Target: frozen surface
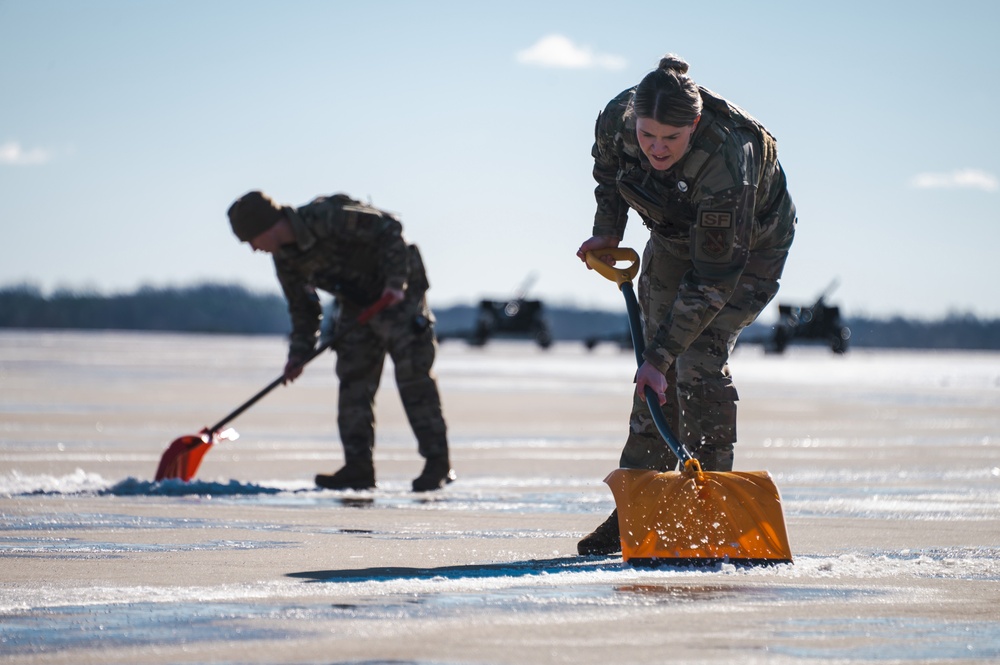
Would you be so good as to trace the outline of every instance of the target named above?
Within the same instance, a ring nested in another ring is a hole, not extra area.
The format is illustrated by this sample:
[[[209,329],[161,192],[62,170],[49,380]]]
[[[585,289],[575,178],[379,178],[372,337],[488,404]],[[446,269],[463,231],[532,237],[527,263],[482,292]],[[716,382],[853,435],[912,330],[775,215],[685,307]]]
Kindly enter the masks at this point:
[[[0,654],[4,663],[496,663],[594,663],[644,661],[659,653],[684,663],[993,663],[1000,654],[1000,354],[852,351],[842,358],[820,348],[794,348],[780,357],[741,347],[732,367],[741,396],[737,469],[770,471],[779,487],[795,561],[789,565],[632,568],[616,557],[577,557],[575,542],[609,514],[614,502],[602,479],[617,463],[630,401],[633,356],[616,349],[558,345],[549,351],[511,342],[475,350],[453,342],[442,345],[437,365],[459,480],[438,494],[416,495],[408,489],[421,464],[388,372],[378,402],[377,489],[369,492],[317,491],[311,477],[342,462],[335,426],[336,383],[330,355],[318,360],[294,386],[276,391],[234,423],[243,437],[210,450],[194,482],[152,482],[157,462],[170,441],[218,419],[276,376],[285,353],[279,338],[0,331]]]

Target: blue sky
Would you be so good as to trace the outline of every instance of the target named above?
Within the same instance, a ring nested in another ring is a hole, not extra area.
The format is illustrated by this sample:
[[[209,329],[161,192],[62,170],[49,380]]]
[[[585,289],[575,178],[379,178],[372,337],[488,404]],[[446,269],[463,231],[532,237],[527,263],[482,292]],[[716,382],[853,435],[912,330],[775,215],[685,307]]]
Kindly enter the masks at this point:
[[[555,303],[617,310],[623,301],[615,286],[583,268],[573,253],[590,234],[594,207],[590,152],[596,114],[613,95],[639,81],[667,51],[686,58],[692,78],[747,109],[774,133],[799,213],[799,229],[778,300],[810,301],[835,278],[840,282],[832,297],[850,315],[936,317],[955,312],[1000,317],[1000,130],[995,111],[1000,107],[1000,2],[758,2],[645,2],[367,2],[175,0],[0,0],[0,283],[115,292],[207,281],[237,282],[259,291],[278,291],[268,256],[254,255],[232,237],[224,212],[232,200],[249,189],[262,189],[284,204],[299,205],[319,194],[343,191],[401,214],[408,238],[421,246],[430,273],[432,306],[509,296],[532,274],[531,295]],[[648,232],[633,219],[625,242],[641,250]]]

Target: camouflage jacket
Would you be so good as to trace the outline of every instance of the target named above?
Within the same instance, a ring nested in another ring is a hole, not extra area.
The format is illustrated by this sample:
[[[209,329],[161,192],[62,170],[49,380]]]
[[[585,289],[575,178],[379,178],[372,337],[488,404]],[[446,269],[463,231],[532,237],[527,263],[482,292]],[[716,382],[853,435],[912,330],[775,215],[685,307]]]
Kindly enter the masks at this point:
[[[667,171],[655,171],[640,149],[636,135],[632,88],[617,95],[597,118],[593,151],[596,207],[593,235],[623,238],[629,209],[633,209],[652,232],[663,237],[675,255],[692,263],[666,320],[653,323],[659,327],[644,357],[663,371],[699,336],[732,295],[737,283],[753,253],[786,253],[794,234],[795,210],[786,187],[785,176],[777,158],[776,141],[762,125],[743,110],[702,87],[703,113],[686,155]]]
[[[377,300],[385,288],[405,289],[412,296],[422,295],[427,286],[422,264],[415,246],[408,246],[403,237],[401,223],[395,216],[357,201],[343,194],[318,198],[297,209],[287,207],[283,210],[291,225],[296,241],[274,255],[275,269],[288,304],[291,321],[290,356],[305,355],[314,348],[320,325],[322,311],[316,288],[334,294],[344,310],[363,308]]]

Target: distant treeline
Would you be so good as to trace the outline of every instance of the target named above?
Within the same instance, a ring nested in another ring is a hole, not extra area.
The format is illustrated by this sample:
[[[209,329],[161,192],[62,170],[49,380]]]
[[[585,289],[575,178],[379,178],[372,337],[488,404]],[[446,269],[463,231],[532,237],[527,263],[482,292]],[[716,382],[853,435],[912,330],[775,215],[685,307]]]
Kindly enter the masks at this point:
[[[844,321],[851,329],[851,345],[857,347],[870,347],[916,349],[943,349],[1000,350],[1000,319],[985,320],[971,315],[951,315],[941,320],[933,321],[918,321],[897,317],[886,320],[878,320],[863,318],[848,318]]]
[[[100,329],[243,334],[288,334],[289,322],[285,301],[281,295],[255,293],[239,285],[205,284],[191,287],[163,288],[144,287],[131,294],[110,295],[62,290],[46,297],[36,286],[20,285],[0,288],[0,328],[43,329]],[[952,315],[940,320],[927,321],[902,318],[878,319],[848,317],[842,322],[851,329],[850,347],[1000,350],[1000,319],[984,320],[971,315]],[[627,320],[624,312],[550,306],[544,311],[554,339],[567,341],[597,338],[612,341],[624,339],[627,334]],[[459,336],[474,327],[479,308],[471,304],[435,309],[438,332],[444,336]],[[771,325],[756,324],[740,340],[744,342],[762,342],[771,335]]]
[[[220,333],[288,333],[289,325],[286,305],[283,296],[255,294],[240,286],[212,284],[184,288],[160,288],[144,287],[131,294],[111,295],[58,291],[46,298],[36,287],[21,285],[0,289],[0,328],[97,329]]]

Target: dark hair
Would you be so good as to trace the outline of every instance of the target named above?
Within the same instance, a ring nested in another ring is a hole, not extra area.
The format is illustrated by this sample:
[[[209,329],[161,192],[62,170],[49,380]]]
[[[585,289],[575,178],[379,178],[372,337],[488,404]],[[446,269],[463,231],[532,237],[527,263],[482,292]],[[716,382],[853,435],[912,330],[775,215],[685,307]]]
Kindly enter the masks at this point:
[[[686,74],[689,68],[688,64],[678,56],[669,54],[660,59],[658,68],[645,76],[637,87],[634,98],[634,111],[637,117],[652,119],[662,124],[680,127],[692,124],[701,112],[702,102],[698,87]]]

